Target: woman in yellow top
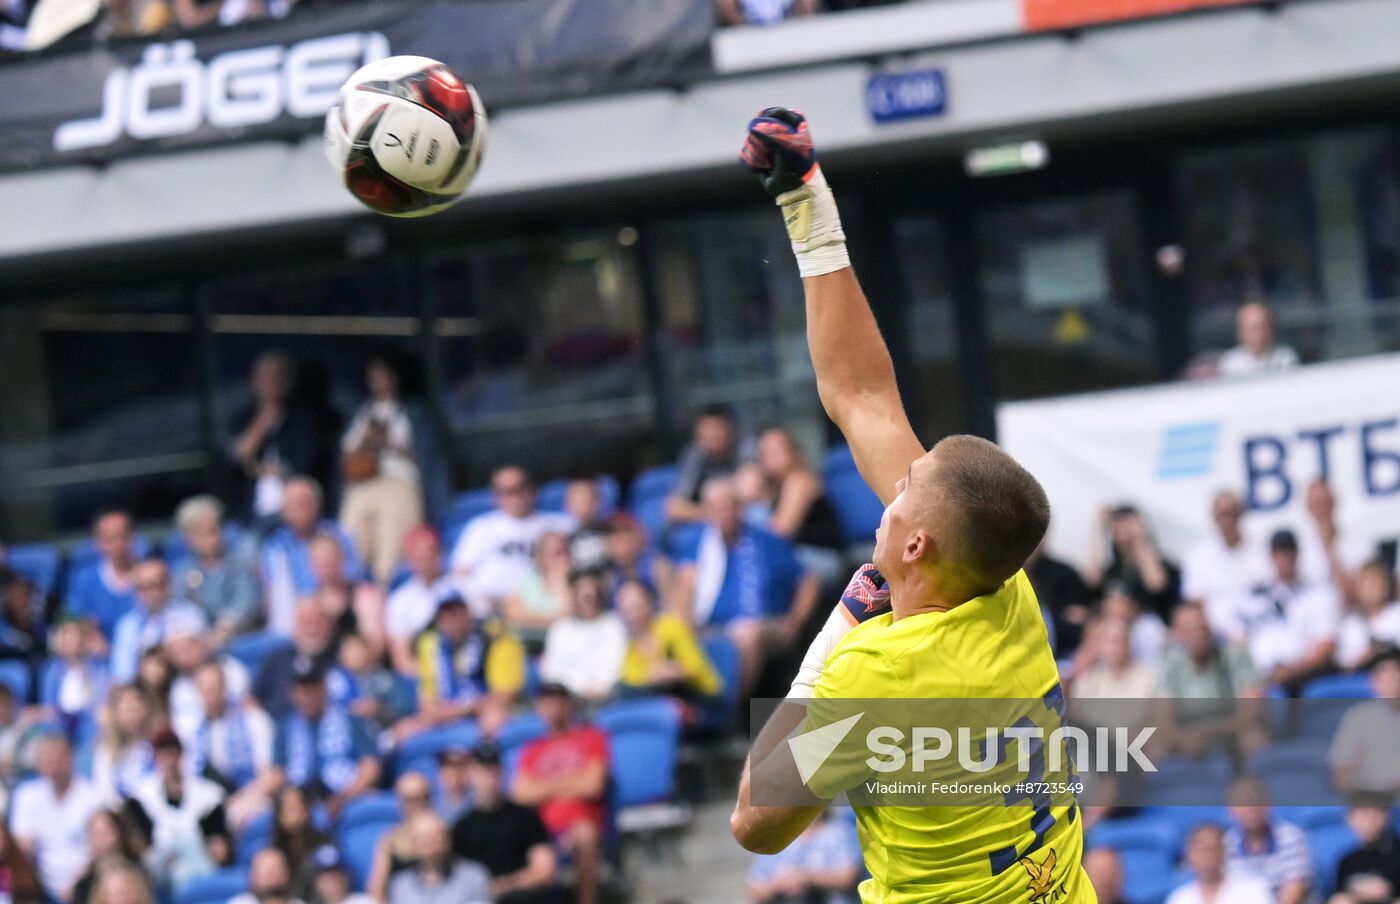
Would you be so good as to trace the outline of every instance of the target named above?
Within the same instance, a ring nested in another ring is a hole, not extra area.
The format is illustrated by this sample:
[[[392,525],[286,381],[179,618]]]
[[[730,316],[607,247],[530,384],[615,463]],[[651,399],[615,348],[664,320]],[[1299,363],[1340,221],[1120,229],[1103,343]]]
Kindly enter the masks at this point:
[[[627,693],[666,693],[690,700],[717,696],[723,691],[723,682],[689,626],[675,615],[668,613],[657,613],[653,591],[640,581],[626,579],[616,591],[615,606],[627,629],[628,643],[622,670],[622,686]]]

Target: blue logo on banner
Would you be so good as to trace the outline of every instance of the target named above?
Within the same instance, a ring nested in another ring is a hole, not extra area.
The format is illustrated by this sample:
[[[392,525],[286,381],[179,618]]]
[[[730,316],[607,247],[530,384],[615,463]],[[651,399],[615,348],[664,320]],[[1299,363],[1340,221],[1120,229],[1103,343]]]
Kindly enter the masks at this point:
[[[1171,426],[1164,431],[1158,461],[1157,478],[1161,480],[1210,474],[1219,442],[1221,425],[1218,421]]]
[[[943,70],[932,69],[873,76],[866,85],[866,103],[871,116],[878,124],[911,118],[940,116],[946,111],[947,99],[945,74]]]

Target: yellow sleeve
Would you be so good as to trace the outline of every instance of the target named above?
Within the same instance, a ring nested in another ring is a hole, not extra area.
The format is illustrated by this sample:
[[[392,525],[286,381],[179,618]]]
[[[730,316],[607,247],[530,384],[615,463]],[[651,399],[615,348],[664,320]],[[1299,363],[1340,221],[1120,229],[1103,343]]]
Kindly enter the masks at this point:
[[[424,704],[438,700],[438,690],[436,686],[436,662],[438,637],[430,631],[419,636],[415,647],[418,677],[418,698],[420,707]]]
[[[828,800],[855,787],[872,775],[872,769],[867,760],[872,756],[865,740],[867,733],[879,722],[888,720],[888,706],[874,706],[875,702],[898,694],[896,677],[887,656],[879,651],[859,646],[839,647],[826,665],[815,687],[799,735],[832,727],[841,739],[805,783],[812,792]],[[866,709],[877,710],[866,717]]]
[[[523,688],[526,678],[526,656],[523,644],[513,634],[502,634],[494,639],[488,652],[485,670],[486,685],[491,692],[514,695]]]
[[[722,692],[723,686],[721,678],[701,646],[691,628],[675,616],[667,614],[660,617],[657,627],[658,631],[665,630],[665,644],[672,659],[680,665],[689,683],[700,693],[707,696],[716,696]]]

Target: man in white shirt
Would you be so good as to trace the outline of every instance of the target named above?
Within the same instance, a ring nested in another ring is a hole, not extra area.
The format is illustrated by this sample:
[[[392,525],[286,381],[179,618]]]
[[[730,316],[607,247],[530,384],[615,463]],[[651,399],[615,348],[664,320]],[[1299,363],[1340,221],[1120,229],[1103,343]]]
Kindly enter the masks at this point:
[[[226,808],[229,823],[236,830],[246,825],[255,816],[270,809],[276,776],[271,767],[276,728],[270,717],[251,700],[235,699],[229,694],[224,672],[218,663],[210,661],[194,671],[193,680],[200,702],[200,719],[192,734],[184,738],[188,767],[191,773],[216,781],[229,792]]]
[[[141,657],[149,650],[164,643],[170,633],[181,626],[193,624],[207,630],[207,620],[202,610],[190,603],[173,599],[169,567],[163,559],[149,558],[136,565],[134,582],[137,593],[137,606],[117,620],[111,652],[110,673],[114,683],[126,683],[134,680]]]
[[[1231,613],[1238,600],[1247,595],[1252,587],[1268,579],[1270,572],[1268,560],[1261,549],[1246,538],[1242,530],[1242,521],[1245,511],[1243,501],[1234,492],[1224,491],[1217,494],[1212,501],[1212,517],[1216,527],[1216,533],[1198,544],[1186,558],[1182,572],[1182,597],[1201,604],[1213,631],[1225,635],[1231,627]]]
[[[535,510],[536,489],[524,467],[504,466],[493,474],[491,484],[497,508],[471,520],[457,542],[451,557],[451,568],[454,574],[465,580],[470,596],[495,603],[512,593],[531,567],[536,543],[544,533],[552,531],[568,534],[574,529],[573,519],[564,514],[544,513]]]
[[[1341,598],[1332,584],[1313,584],[1300,575],[1297,538],[1290,530],[1279,530],[1270,539],[1270,556],[1274,571],[1271,580],[1255,587],[1236,607],[1230,637],[1246,643],[1254,664],[1270,683],[1298,689],[1311,677],[1329,668],[1332,662],[1341,615]]]
[[[1274,345],[1274,326],[1272,312],[1262,301],[1249,301],[1239,307],[1236,316],[1236,336],[1238,345],[1222,354],[1218,363],[1218,374],[1223,377],[1240,377],[1285,371],[1296,368],[1300,362],[1296,352],[1288,346]]]
[[[404,558],[412,576],[389,595],[386,602],[385,629],[393,666],[401,674],[416,678],[417,662],[413,652],[413,644],[418,635],[430,625],[437,609],[438,601],[444,591],[456,586],[453,577],[444,573],[441,539],[433,527],[422,525],[411,530],[404,540]],[[492,614],[484,606],[472,610],[476,619],[483,619]]]
[[[87,780],[74,775],[72,753],[69,743],[59,735],[50,735],[40,740],[36,752],[37,777],[20,785],[14,793],[10,808],[11,829],[17,844],[35,861],[43,886],[54,895],[66,898],[73,884],[88,864],[87,824],[91,816],[103,806],[101,795]]]
[[[1336,521],[1336,498],[1325,479],[1319,478],[1307,486],[1305,501],[1308,517],[1299,536],[1300,568],[1305,578],[1320,583],[1330,582],[1345,592],[1358,570],[1377,553],[1377,544],[1359,535],[1343,532]]]
[[[207,662],[221,669],[228,699],[231,703],[240,704],[247,698],[251,684],[251,676],[243,663],[230,655],[212,652],[210,635],[203,621],[182,617],[169,622],[162,650],[176,672],[168,697],[171,724],[177,735],[188,745],[204,717],[204,710],[194,678],[195,672]]]
[[[1206,823],[1195,828],[1188,838],[1185,857],[1187,865],[1196,878],[1190,883],[1176,889],[1167,899],[1166,904],[1275,904],[1275,900],[1266,883],[1256,877],[1240,875],[1227,875],[1224,831],[1218,824]]]

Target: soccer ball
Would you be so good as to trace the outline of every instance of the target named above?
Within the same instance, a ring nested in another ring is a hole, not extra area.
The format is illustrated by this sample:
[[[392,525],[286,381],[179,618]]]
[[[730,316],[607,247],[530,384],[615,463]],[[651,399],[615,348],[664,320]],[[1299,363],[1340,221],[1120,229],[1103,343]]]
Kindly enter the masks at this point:
[[[335,105],[328,112],[323,129],[329,162],[355,197],[377,213],[398,217],[419,217],[439,212],[458,201],[480,167],[487,129],[487,115],[476,90],[441,62],[419,56],[394,56],[368,64],[353,74],[340,91]]]

